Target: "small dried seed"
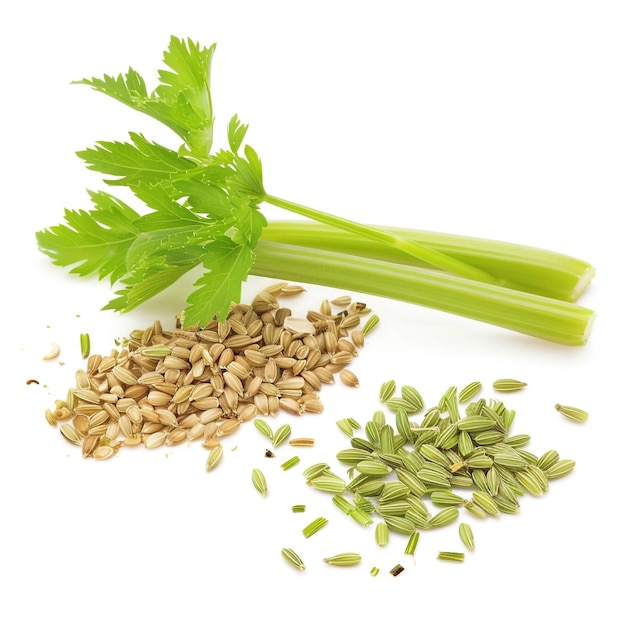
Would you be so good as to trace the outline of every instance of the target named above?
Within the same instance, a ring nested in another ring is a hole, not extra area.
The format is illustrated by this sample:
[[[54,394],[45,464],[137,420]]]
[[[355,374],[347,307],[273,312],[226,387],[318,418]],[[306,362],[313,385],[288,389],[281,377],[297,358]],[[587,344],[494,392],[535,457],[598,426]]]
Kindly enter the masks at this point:
[[[260,469],[254,468],[252,472],[252,482],[256,490],[263,496],[267,496],[268,490],[266,480],[264,475]]]
[[[212,449],[208,457],[206,465],[206,472],[213,470],[221,461],[223,457],[223,448],[220,444]]]
[[[577,423],[582,423],[586,422],[589,416],[588,412],[582,409],[571,406],[556,404],[555,407],[558,412],[565,417],[570,420]]]
[[[314,438],[293,438],[289,440],[289,445],[299,447],[310,447],[314,446],[315,442]]]
[[[274,433],[272,438],[272,442],[274,447],[278,447],[291,433],[291,428],[289,424],[284,424],[279,426]]]
[[[323,558],[323,561],[331,565],[340,566],[354,566],[358,565],[361,561],[361,557],[358,553],[350,552],[346,552],[344,553],[340,553],[330,557]]]
[[[104,460],[109,458],[113,456],[115,452],[114,448],[110,446],[106,445],[101,445],[94,450],[92,454],[93,458],[99,460]]]
[[[282,548],[281,553],[285,560],[298,570],[305,570],[305,566],[302,560],[292,549],[288,548]]]
[[[82,445],[81,442],[82,437],[80,435],[72,425],[65,423],[60,426],[60,431],[63,436],[66,440],[74,445]]]
[[[473,551],[475,546],[473,533],[471,527],[466,523],[464,522],[459,525],[459,534],[462,541],[467,548],[471,551]]]
[[[431,528],[437,528],[445,526],[455,522],[459,515],[458,509],[454,506],[448,506],[450,507],[443,508],[430,519],[429,524]]]
[[[42,357],[42,360],[51,360],[59,356],[60,352],[60,346],[55,343],[51,343],[49,349]]]
[[[544,470],[544,472],[548,479],[553,479],[561,477],[569,473],[574,469],[575,465],[575,461],[569,460],[563,459],[565,460],[559,460],[553,463],[551,466]]]
[[[482,384],[477,381],[476,382],[472,382],[467,385],[460,391],[458,395],[458,399],[461,404],[468,402],[479,393],[482,388]]]
[[[346,386],[355,387],[359,387],[359,381],[357,376],[350,370],[345,369],[340,372],[340,379]]]
[[[385,522],[380,522],[376,525],[375,532],[375,540],[378,546],[383,547],[387,545],[389,540],[389,528]]]
[[[261,418],[256,418],[253,422],[258,431],[266,437],[272,441],[274,437],[273,431],[270,425],[266,421]]]
[[[376,314],[372,314],[365,322],[362,328],[362,332],[365,337],[374,330],[373,329],[377,326],[380,321],[380,317]]]
[[[503,379],[498,379],[493,382],[493,387],[496,391],[505,392],[511,392],[518,391],[524,389],[527,385],[527,383],[515,379],[505,378],[501,378]]]

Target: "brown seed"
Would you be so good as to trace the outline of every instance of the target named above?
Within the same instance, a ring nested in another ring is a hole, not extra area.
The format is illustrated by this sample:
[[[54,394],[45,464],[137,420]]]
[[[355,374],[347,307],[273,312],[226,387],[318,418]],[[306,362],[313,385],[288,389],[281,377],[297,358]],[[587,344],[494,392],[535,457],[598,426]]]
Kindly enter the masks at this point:
[[[145,438],[144,443],[146,448],[151,449],[158,447],[164,444],[167,438],[168,432],[165,430],[160,430],[149,435]]]
[[[92,455],[94,459],[100,460],[104,460],[109,458],[113,456],[115,452],[114,448],[110,446],[104,445],[98,447],[93,451]]]
[[[359,386],[359,381],[356,375],[350,370],[345,369],[340,372],[340,379],[345,385],[355,387]]]

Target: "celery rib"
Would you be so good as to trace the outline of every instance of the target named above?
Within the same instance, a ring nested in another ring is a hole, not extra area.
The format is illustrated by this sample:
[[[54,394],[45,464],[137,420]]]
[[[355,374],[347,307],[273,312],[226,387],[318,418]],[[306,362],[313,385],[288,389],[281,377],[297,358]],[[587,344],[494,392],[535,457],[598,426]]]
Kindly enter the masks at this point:
[[[272,195],[267,194],[263,197],[264,201],[275,206],[306,217],[331,227],[335,227],[340,230],[345,238],[346,232],[369,243],[376,243],[386,249],[396,250],[409,258],[427,263],[432,266],[465,277],[487,283],[496,283],[495,279],[487,272],[463,261],[428,247],[417,241],[385,227],[376,227],[362,224],[319,211]]]
[[[576,346],[585,344],[596,316],[592,310],[572,303],[447,274],[439,271],[318,249],[311,256],[311,249],[289,244],[266,241],[262,239],[257,246],[255,262],[250,273],[259,276],[303,282],[365,293],[415,304],[447,312],[564,345]]]
[[[479,268],[498,280],[500,285],[569,302],[575,302],[593,279],[595,272],[594,267],[585,261],[556,252],[524,245],[480,238],[395,227],[383,226],[384,230],[396,234]],[[399,250],[354,234],[349,237],[342,230],[315,222],[274,220],[269,222],[262,235],[262,240],[284,243],[365,257],[389,262],[423,267],[427,266]]]

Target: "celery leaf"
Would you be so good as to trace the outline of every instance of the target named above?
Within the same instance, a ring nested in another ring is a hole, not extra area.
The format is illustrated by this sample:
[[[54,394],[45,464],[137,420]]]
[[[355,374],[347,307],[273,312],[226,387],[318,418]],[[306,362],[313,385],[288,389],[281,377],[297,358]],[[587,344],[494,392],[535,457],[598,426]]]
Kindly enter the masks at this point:
[[[188,305],[185,311],[185,319],[188,324],[205,323],[214,316],[223,321],[228,313],[231,304],[240,301],[242,284],[246,279],[254,260],[254,252],[250,247],[238,244],[227,238],[222,238],[207,245],[201,257],[201,263],[207,271],[193,284],[198,288],[190,294],[187,300]]]
[[[54,264],[61,266],[72,266],[71,272],[83,276],[97,273],[99,280],[109,276],[112,283],[121,278],[126,272],[125,258],[128,250],[135,240],[139,231],[135,223],[139,215],[124,202],[104,192],[89,192],[95,208],[90,211],[65,209],[65,224],[50,227],[36,233],[39,249],[51,257]]]

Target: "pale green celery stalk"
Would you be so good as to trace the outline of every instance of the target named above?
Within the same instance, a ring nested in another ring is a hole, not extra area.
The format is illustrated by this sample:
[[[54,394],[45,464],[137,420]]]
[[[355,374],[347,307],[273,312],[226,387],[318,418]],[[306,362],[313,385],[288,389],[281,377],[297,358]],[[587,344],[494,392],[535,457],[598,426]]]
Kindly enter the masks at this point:
[[[370,226],[355,222],[329,214],[283,199],[264,193],[262,200],[275,206],[306,217],[328,226],[335,227],[346,233],[363,238],[366,242],[375,242],[384,249],[389,248],[394,249],[406,256],[420,260],[429,264],[434,267],[450,272],[457,275],[487,283],[497,283],[495,279],[486,272],[466,263],[423,245],[416,241],[407,239],[402,235],[392,233],[389,229]]]
[[[359,292],[420,305],[480,321],[560,344],[575,346],[586,344],[595,316],[593,311],[575,304],[459,277],[435,270],[399,264],[323,250],[314,250],[298,246],[261,240],[256,249],[256,259],[250,273],[254,275],[320,285]]]
[[[519,244],[479,238],[387,226],[382,226],[383,230],[395,234],[473,266],[491,275],[504,286],[570,302],[576,301],[593,279],[595,272],[594,267],[585,261],[556,252]],[[342,230],[319,223],[304,221],[277,221],[270,221],[263,232],[262,239],[264,240],[338,252],[401,264],[424,266],[415,259],[401,251],[356,234],[348,237]]]

